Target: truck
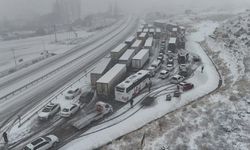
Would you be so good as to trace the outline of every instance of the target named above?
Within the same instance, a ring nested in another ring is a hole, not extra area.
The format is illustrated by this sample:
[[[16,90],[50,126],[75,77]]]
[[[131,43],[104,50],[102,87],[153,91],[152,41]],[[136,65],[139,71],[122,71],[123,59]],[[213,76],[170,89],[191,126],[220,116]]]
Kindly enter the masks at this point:
[[[137,53],[132,59],[132,68],[136,70],[138,70],[142,68],[148,60],[149,58],[149,49],[143,49]]]
[[[95,106],[95,110],[92,112],[86,115],[85,117],[81,118],[77,118],[77,121],[73,122],[72,125],[74,127],[79,130],[85,127],[94,121],[96,121],[102,118],[106,115],[113,112],[113,109],[111,105],[107,103],[101,102],[103,101],[98,101]]]
[[[139,51],[139,49],[140,51],[143,45],[143,41],[141,40],[137,40],[131,45],[131,49],[135,49],[135,52],[138,53]]]
[[[121,43],[121,44],[117,46],[117,47],[112,50],[111,50],[110,54],[113,61],[118,62],[118,60],[123,54],[127,49],[128,47],[129,46],[125,43]]]
[[[151,37],[149,37],[146,41],[144,45],[145,50],[146,49],[149,49],[151,52],[151,50],[153,46],[153,38]]]
[[[98,66],[97,64],[95,68],[90,74],[90,76],[91,84],[92,88],[95,88],[96,86],[96,81],[103,75],[112,67],[111,58],[105,57],[102,59],[101,60],[99,64],[98,62]]]
[[[112,95],[114,92],[114,87],[119,83],[125,78],[127,69],[125,64],[117,64],[114,66],[99,79],[96,82],[96,91],[97,95],[101,97],[106,98],[112,97]]]
[[[170,51],[173,53],[176,53],[176,50],[177,46],[176,48],[177,44],[177,39],[175,37],[171,37],[169,40],[168,49]]]
[[[136,38],[135,36],[131,36],[125,40],[125,42],[129,47],[135,42]]]
[[[119,59],[119,63],[122,64],[126,64],[127,67],[130,67],[132,59],[133,58],[135,54],[135,50],[133,49],[128,49]]]

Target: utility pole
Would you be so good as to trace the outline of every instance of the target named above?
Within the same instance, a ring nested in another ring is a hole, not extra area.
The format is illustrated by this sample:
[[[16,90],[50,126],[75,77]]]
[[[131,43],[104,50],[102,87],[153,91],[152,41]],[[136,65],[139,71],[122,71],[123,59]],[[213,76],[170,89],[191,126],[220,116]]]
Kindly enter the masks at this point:
[[[15,50],[12,48],[11,50],[12,52],[15,64],[15,69],[17,66],[16,58],[15,54]]]
[[[55,42],[57,42],[57,36],[56,29],[56,25],[54,25],[54,30],[55,38]]]

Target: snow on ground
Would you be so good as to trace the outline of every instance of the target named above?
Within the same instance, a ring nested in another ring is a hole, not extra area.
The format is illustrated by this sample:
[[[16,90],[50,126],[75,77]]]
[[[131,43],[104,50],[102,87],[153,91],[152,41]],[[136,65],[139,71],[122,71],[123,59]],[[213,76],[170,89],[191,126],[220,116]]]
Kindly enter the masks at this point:
[[[156,99],[156,104],[151,107],[139,109],[141,107],[137,105],[129,111],[123,115],[116,119],[92,128],[88,131],[81,136],[84,136],[69,143],[61,149],[63,150],[80,149],[93,149],[105,144],[115,139],[140,128],[154,120],[160,118],[166,114],[184,106],[185,105],[210,92],[217,88],[219,81],[219,77],[212,63],[195,40],[188,43],[188,48],[191,52],[199,54],[204,64],[205,68],[203,73],[200,72],[200,69],[196,70],[193,76],[189,81],[195,83],[195,88],[192,90],[183,94],[180,98],[173,98],[171,102],[165,101],[165,95],[161,96]],[[126,149],[138,149],[139,145],[136,146],[126,143]],[[140,97],[134,98],[137,102]],[[195,35],[192,35],[189,39],[193,36],[197,37],[199,34]],[[117,147],[113,149],[120,149],[122,147]],[[134,135],[136,140],[139,136]],[[112,146],[106,149],[112,149]],[[128,103],[125,107],[129,107]],[[124,122],[120,120],[125,119]],[[87,134],[91,132],[93,134]]]
[[[60,33],[57,34],[58,42],[55,42],[54,35],[54,34],[42,36],[23,39],[18,40],[4,41],[0,41],[0,53],[1,51],[0,60],[0,72],[2,72],[14,67],[15,67],[14,55],[15,53],[16,60],[18,65],[25,64],[29,63],[31,61],[40,57],[41,57],[41,53],[45,50],[49,51],[49,53],[53,53],[57,54],[65,52],[73,47],[80,42],[81,42],[93,35],[96,32],[77,31],[78,37],[76,38],[74,34],[75,33],[70,32]],[[19,62],[20,59],[23,59],[23,61]]]
[[[218,91],[212,94],[204,97],[198,101],[179,110],[171,113],[149,124],[137,131],[131,133],[101,148],[102,150],[121,149],[143,149],[147,150],[164,149],[181,149],[188,150],[211,149],[243,150],[247,150],[250,149],[250,125],[249,127],[250,119],[250,104],[246,102],[250,98],[249,91],[250,82],[249,77],[248,63],[243,63],[248,56],[244,54],[245,50],[244,46],[237,49],[237,51],[221,46],[223,44],[227,44],[222,41],[213,41],[207,38],[205,44],[206,51],[216,64],[222,75],[224,84]],[[190,36],[201,33],[200,36],[202,36],[205,28],[201,27],[199,31]],[[200,22],[198,26],[203,26]],[[141,142],[143,143],[141,148],[140,146]],[[142,140],[143,134],[145,138]]]

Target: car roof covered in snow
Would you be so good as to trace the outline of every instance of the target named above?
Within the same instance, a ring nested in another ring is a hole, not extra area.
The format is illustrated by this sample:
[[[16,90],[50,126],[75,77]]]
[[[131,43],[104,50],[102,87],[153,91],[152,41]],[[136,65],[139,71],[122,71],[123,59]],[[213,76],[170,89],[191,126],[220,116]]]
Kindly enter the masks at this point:
[[[106,73],[98,80],[96,81],[99,83],[108,83],[120,72],[125,68],[126,70],[126,65],[124,64],[117,64],[114,66]]]

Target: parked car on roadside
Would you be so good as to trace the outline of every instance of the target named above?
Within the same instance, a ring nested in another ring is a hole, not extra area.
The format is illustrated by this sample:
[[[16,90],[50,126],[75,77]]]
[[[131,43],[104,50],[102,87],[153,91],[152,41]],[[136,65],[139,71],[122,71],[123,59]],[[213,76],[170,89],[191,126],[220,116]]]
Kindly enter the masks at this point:
[[[178,86],[180,90],[185,91],[186,91],[190,90],[194,88],[194,85],[191,83],[184,82],[180,82],[177,86]]]
[[[167,64],[174,64],[174,59],[172,57],[168,57],[167,62]]]
[[[47,120],[51,117],[55,115],[60,109],[60,105],[55,103],[52,103],[52,102],[48,104],[38,113],[39,120]]]
[[[171,83],[176,84],[180,83],[180,82],[184,81],[185,77],[184,79],[184,76],[178,75],[174,75],[176,76],[173,76],[170,80]]]
[[[25,146],[22,150],[48,150],[55,146],[58,142],[59,144],[59,140],[58,137],[57,137],[54,135],[48,135],[46,136],[40,137],[36,139],[30,143]]]
[[[159,78],[164,79],[165,79],[169,76],[170,72],[166,70],[161,70],[159,77]]]
[[[69,105],[61,109],[60,116],[65,117],[69,117],[73,115],[78,111],[80,107],[79,104],[73,104]]]
[[[76,97],[81,95],[82,91],[80,88],[75,88],[77,89],[72,89],[67,91],[64,95],[65,95],[65,99],[67,100],[71,100],[75,98],[76,98]]]

